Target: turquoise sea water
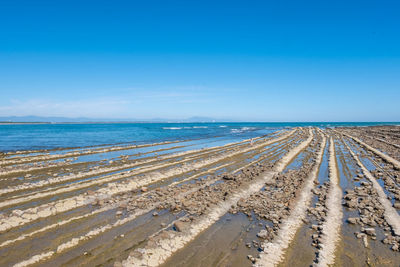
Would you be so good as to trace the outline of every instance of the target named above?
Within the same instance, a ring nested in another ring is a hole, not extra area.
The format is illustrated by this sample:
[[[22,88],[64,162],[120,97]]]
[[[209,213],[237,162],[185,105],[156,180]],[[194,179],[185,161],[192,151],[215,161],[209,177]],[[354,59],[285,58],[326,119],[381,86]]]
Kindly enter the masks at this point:
[[[0,125],[0,151],[7,151],[41,149],[47,149],[69,147],[93,146],[107,144],[125,144],[130,143],[139,144],[166,141],[212,138],[218,137],[228,139],[233,141],[267,134],[280,129],[299,126],[313,126],[324,127],[347,126],[394,125],[399,125],[399,122],[372,123],[370,122],[359,122],[299,123],[257,123],[248,122],[244,123],[111,123],[67,124],[28,124]]]

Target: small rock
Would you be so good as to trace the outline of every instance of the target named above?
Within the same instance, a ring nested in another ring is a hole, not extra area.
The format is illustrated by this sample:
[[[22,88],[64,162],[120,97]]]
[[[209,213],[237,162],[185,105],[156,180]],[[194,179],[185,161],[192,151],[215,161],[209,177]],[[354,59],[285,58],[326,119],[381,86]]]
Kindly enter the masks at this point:
[[[362,239],[363,241],[364,247],[367,248],[368,246],[368,240],[366,235],[364,235]]]
[[[184,231],[187,226],[187,224],[181,221],[178,221],[174,223],[174,226],[177,231],[180,232]]]
[[[355,234],[358,239],[360,239],[364,237],[365,235],[365,233],[356,232]]]
[[[266,230],[261,230],[258,234],[257,232],[257,237],[264,239],[268,238],[269,234],[270,233]]]
[[[224,174],[222,178],[225,180],[233,180],[234,178],[233,177],[226,174],[225,175]]]
[[[126,203],[121,203],[119,206],[119,208],[123,209],[127,209],[128,208],[128,204]]]
[[[373,236],[376,236],[376,232],[374,228],[367,228],[363,231],[368,235]]]
[[[252,255],[248,255],[247,258],[253,263],[255,263],[255,259]]]
[[[351,217],[347,219],[348,223],[352,224],[356,224],[357,220],[357,218],[356,218]]]

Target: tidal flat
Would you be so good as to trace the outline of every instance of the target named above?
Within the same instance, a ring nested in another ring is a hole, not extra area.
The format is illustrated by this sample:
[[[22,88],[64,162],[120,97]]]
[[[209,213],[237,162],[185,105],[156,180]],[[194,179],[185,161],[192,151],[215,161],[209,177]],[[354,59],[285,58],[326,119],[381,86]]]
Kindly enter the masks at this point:
[[[304,126],[279,128],[262,134],[230,139],[225,137],[159,141],[151,143],[131,144],[122,143],[46,149],[15,150],[0,153],[0,266],[329,266],[398,266],[400,259],[400,126],[328,127]]]

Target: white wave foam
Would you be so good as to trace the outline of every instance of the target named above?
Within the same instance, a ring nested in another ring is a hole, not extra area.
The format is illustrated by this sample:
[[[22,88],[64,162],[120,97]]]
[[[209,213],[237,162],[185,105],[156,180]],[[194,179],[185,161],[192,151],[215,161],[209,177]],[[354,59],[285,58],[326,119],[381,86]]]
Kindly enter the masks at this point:
[[[254,127],[241,127],[243,128],[237,129],[238,128],[231,129],[231,133],[244,133],[242,132],[253,130],[257,128]]]
[[[179,130],[183,128],[181,127],[163,127],[163,129],[172,130]]]

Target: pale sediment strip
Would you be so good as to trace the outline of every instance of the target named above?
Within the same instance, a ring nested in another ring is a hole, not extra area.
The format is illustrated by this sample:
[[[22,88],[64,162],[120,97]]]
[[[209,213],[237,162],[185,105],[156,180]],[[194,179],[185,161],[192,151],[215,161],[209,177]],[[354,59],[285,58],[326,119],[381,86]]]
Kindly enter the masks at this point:
[[[94,176],[123,170],[133,168],[140,165],[147,164],[164,160],[169,160],[180,157],[186,156],[183,160],[177,161],[173,163],[176,164],[181,163],[189,161],[193,159],[209,153],[221,151],[228,148],[236,149],[239,145],[248,141],[244,140],[239,142],[226,144],[222,146],[217,146],[209,148],[203,149],[193,150],[176,153],[170,155],[158,157],[154,157],[149,159],[114,167],[107,167],[99,169],[97,168],[84,173],[67,175],[38,181],[25,183],[15,186],[10,186],[6,188],[0,189],[0,195],[28,189],[32,189],[70,181],[82,179],[86,179]],[[293,131],[287,132],[279,137],[275,138],[267,139],[270,140],[275,140],[280,138],[283,136],[289,136],[293,134],[295,130],[291,130]],[[147,173],[147,166],[136,168],[134,171],[139,171],[144,168]],[[107,177],[103,177],[95,180],[100,183],[102,178],[103,179],[109,178]],[[88,182],[84,180],[75,184]],[[156,166],[152,166],[151,169],[156,169]],[[162,164],[160,168],[167,166]]]
[[[42,198],[50,195],[68,192],[92,186],[98,184],[103,184],[111,181],[118,180],[145,173],[151,171],[187,162],[198,158],[206,154],[209,155],[213,152],[217,151],[218,152],[224,150],[225,146],[217,147],[212,148],[212,151],[208,150],[207,151],[203,150],[199,153],[192,155],[194,153],[189,152],[190,156],[185,157],[181,160],[170,163],[161,163],[158,165],[144,166],[128,171],[101,177],[94,180],[87,180],[87,173],[85,173],[85,177],[80,177],[86,180],[75,182],[73,186],[69,185],[62,185],[44,190],[41,192],[36,192],[15,196],[7,199],[7,202],[0,203],[0,208],[8,205],[12,205],[28,201],[33,199]],[[34,183],[35,187],[22,188],[22,184],[19,189],[32,189],[36,187],[44,186],[44,183],[48,183],[52,181],[45,180],[41,183]],[[279,137],[276,139],[269,139],[268,141],[274,140],[283,141],[282,137],[288,137],[292,135],[293,132],[287,135]],[[181,157],[188,153],[183,152],[167,158]],[[61,178],[54,178],[52,182],[60,181]],[[70,180],[68,177],[63,177],[63,181]],[[183,170],[184,168],[187,172],[186,164],[184,167],[179,167]],[[96,172],[97,176],[102,173]],[[157,176],[161,175],[160,173],[156,173]],[[117,167],[119,171],[122,167]],[[3,189],[5,191],[11,188]],[[234,149],[238,149],[238,147],[234,147]],[[123,170],[125,170],[127,166],[125,166]],[[117,169],[113,168],[114,172]],[[75,176],[74,178],[79,179]],[[254,148],[261,147],[258,146]]]
[[[35,182],[31,182],[22,184],[15,186],[10,186],[6,188],[0,189],[0,195],[17,191],[42,187],[54,184],[76,180],[89,178],[96,175],[100,175],[132,168],[145,164],[147,164],[163,160],[169,160],[180,157],[186,156],[185,159],[175,162],[176,164],[188,161],[196,157],[209,153],[216,151],[219,151],[230,146],[235,144],[228,144],[223,146],[217,147],[213,147],[206,149],[191,150],[172,154],[167,156],[157,157],[153,157],[149,159],[143,160],[136,162],[114,167],[107,167],[99,169],[90,170],[90,171],[78,174],[72,174],[64,176],[57,177],[53,177],[49,179],[42,180]],[[138,168],[134,171],[140,170],[142,168],[147,168],[145,167]],[[161,164],[162,167],[166,166]]]
[[[389,142],[379,138],[375,138],[374,136],[374,139],[381,142],[395,147],[400,149],[400,145],[399,145],[392,143]]]
[[[70,223],[75,221],[93,216],[97,214],[111,210],[117,208],[118,205],[110,205],[105,207],[104,207],[83,215],[74,217],[51,225],[46,226],[38,230],[25,234],[20,235],[18,238],[8,240],[0,244],[0,248],[4,247],[25,239],[47,231]],[[205,171],[192,176],[182,180],[176,181],[168,185],[170,187],[187,182],[208,173],[212,173],[220,169],[225,168],[231,165],[235,164],[235,162],[231,162],[226,164],[220,165],[214,168],[209,169]],[[274,156],[269,154],[265,157],[261,157],[257,160],[250,163],[233,171],[232,173],[236,173],[243,169],[260,161],[262,161],[269,157]],[[221,179],[217,178],[217,179],[213,179],[205,185],[201,187],[211,184]],[[142,197],[150,193],[151,191],[139,195]]]
[[[379,201],[384,208],[384,217],[387,222],[391,227],[393,231],[396,235],[400,236],[400,216],[392,205],[383,189],[372,174],[369,171],[362,163],[359,158],[352,150],[346,142],[343,142],[354,159],[355,160],[365,176],[371,182],[379,197]]]
[[[34,192],[33,192],[25,194],[14,196],[7,198],[7,200],[12,200],[18,198],[23,198],[25,201],[30,200],[30,196],[34,195],[39,193],[38,191]],[[261,154],[265,152],[266,151],[270,150],[273,151],[277,149],[284,144],[285,144],[284,141],[284,140],[277,143],[279,143],[278,145],[266,148],[265,148],[258,153],[259,154]],[[57,189],[56,187],[50,187],[52,188],[47,188],[44,190],[40,190],[40,193],[47,192],[49,191],[53,191]],[[127,172],[131,175],[128,176],[136,175],[139,173],[132,173],[131,171]],[[178,164],[184,162],[182,161],[176,161],[175,164]],[[263,160],[262,156],[257,162]],[[195,154],[196,158],[199,157],[199,154]],[[138,168],[134,170],[137,171],[142,169]],[[57,188],[61,188],[65,186],[62,185]],[[187,161],[188,157],[183,160],[186,161]],[[194,157],[190,157],[191,158],[189,159],[194,159]],[[79,184],[79,182],[74,183],[77,184]]]
[[[280,160],[275,169],[275,171],[266,172],[257,179],[246,185],[240,191],[233,193],[231,197],[225,201],[214,206],[210,213],[204,215],[191,223],[189,228],[180,232],[163,231],[169,238],[160,238],[157,242],[157,247],[153,248],[149,248],[144,251],[141,258],[130,255],[127,259],[122,262],[123,266],[157,266],[163,263],[174,253],[196,238],[199,234],[208,228],[228,212],[232,205],[234,205],[242,198],[246,198],[250,195],[261,190],[265,183],[273,178],[276,173],[281,172],[290,161],[306,147],[310,144],[313,138],[312,132],[309,131],[310,134],[307,140],[304,141],[290,151]]]
[[[14,265],[14,267],[19,267],[28,266],[46,260],[50,258],[56,254],[59,254],[78,245],[81,242],[86,241],[99,235],[111,229],[122,225],[137,218],[137,217],[147,213],[154,209],[156,205],[152,205],[152,207],[144,210],[137,210],[132,214],[111,224],[108,224],[94,229],[84,235],[80,236],[81,237],[76,237],[67,242],[61,244],[54,250],[39,254],[34,256],[27,260],[25,260]]]
[[[148,213],[157,208],[163,202],[155,202],[145,209],[138,209],[133,213],[124,218],[118,220],[112,223],[101,226],[91,230],[85,234],[79,237],[75,237],[68,241],[61,244],[54,250],[35,255],[28,259],[18,263],[13,266],[18,267],[28,266],[46,260],[50,259],[53,255],[59,254],[67,250],[77,246],[82,242],[87,241],[109,230],[120,226],[134,220],[140,216]],[[94,212],[90,214],[85,215],[74,218],[46,227],[45,230],[40,229],[33,233],[28,234],[25,238],[44,231],[69,223],[74,219],[75,220],[87,217],[109,210],[116,208],[116,204],[111,206]],[[214,178],[199,186],[191,189],[183,193],[179,194],[178,199],[181,199],[190,194],[191,194],[200,189],[211,185],[216,182],[220,178]],[[22,239],[18,238],[11,241],[7,241],[3,243],[0,247],[5,243],[8,245]],[[212,170],[211,169],[205,172],[213,172],[218,168],[216,168]],[[172,183],[171,185],[182,183],[182,181]],[[146,195],[147,194],[143,194],[142,197]],[[189,178],[193,180],[193,177]]]
[[[329,171],[330,185],[326,201],[327,214],[326,215],[325,221],[322,226],[321,242],[319,251],[317,255],[316,266],[326,266],[333,265],[335,261],[335,251],[340,239],[340,231],[342,220],[342,207],[341,203],[342,195],[342,191],[339,185],[339,178],[336,159],[334,143],[332,136],[330,139],[329,156]]]
[[[38,234],[43,233],[49,230],[57,228],[75,221],[87,218],[103,212],[105,212],[114,209],[118,207],[118,205],[114,205],[110,206],[107,206],[96,210],[86,214],[70,218],[71,219],[64,220],[60,222],[46,226],[34,231],[27,234],[23,234],[14,239],[11,239],[7,240],[0,244],[0,248],[2,248],[23,240],[27,238],[32,237]]]
[[[374,153],[389,163],[391,163],[396,169],[400,169],[400,162],[393,158],[385,154],[378,150],[363,142],[357,138],[345,133],[342,134],[346,136],[347,136],[355,141],[366,148]]]
[[[72,159],[66,159],[63,161],[45,161],[38,163],[33,163],[37,165],[32,167],[32,163],[23,163],[18,165],[0,167],[0,179],[11,179],[6,176],[14,175],[19,174],[17,175],[22,175],[26,173],[31,173],[33,172],[51,170],[57,168],[73,168],[77,166],[88,164],[93,164],[98,161],[90,161],[72,162]],[[173,146],[171,147],[165,148],[147,151],[148,152],[121,155],[118,157],[107,159],[110,160],[116,160],[122,156],[125,157],[134,157],[139,155],[143,156],[148,154],[174,150],[181,148],[189,146]],[[145,157],[139,159],[142,161],[152,158],[153,157]],[[164,157],[173,154],[173,152],[163,154]]]
[[[189,142],[194,140],[178,140],[174,141],[168,141],[148,144],[123,146],[119,145],[109,145],[105,147],[81,148],[72,149],[71,151],[63,154],[50,154],[47,152],[32,151],[28,153],[42,153],[38,155],[31,155],[19,156],[11,158],[6,158],[0,161],[0,165],[8,165],[24,163],[30,162],[43,161],[55,159],[69,158],[72,157],[90,155],[94,154],[105,153],[123,150],[129,150],[141,148],[146,147],[158,146],[170,144],[181,143]],[[237,144],[247,142],[251,139],[247,139],[239,142]],[[264,136],[258,137],[252,139],[255,140],[263,138]],[[275,133],[280,134],[285,131],[278,131]],[[14,153],[17,155],[25,153],[21,150],[21,153]],[[69,150],[67,149],[59,149],[56,151],[65,150]]]
[[[99,184],[102,184],[125,178],[159,169],[165,167],[175,165],[189,161],[199,157],[202,155],[210,153],[210,151],[204,151],[191,157],[186,157],[180,161],[176,161],[173,163],[166,163],[158,165],[153,165],[149,167],[145,166],[134,170],[111,175],[89,181],[83,181],[74,183],[74,185],[61,186],[58,188],[52,188],[38,192],[12,197],[3,202],[0,202],[0,208],[25,202],[35,199],[42,198],[50,196],[73,191]],[[155,179],[164,179],[172,175],[178,175],[186,172],[192,169],[203,167],[202,162],[197,162],[195,167],[185,166],[179,167],[178,170],[171,169],[163,173],[157,172],[152,174]],[[294,132],[291,132],[286,135],[273,139],[268,140],[268,144],[279,142],[291,136]],[[215,158],[211,161],[206,159],[206,165],[208,165],[217,162],[223,158],[221,157],[228,157],[233,155],[225,154]],[[249,149],[245,151],[234,152],[234,155],[247,152]],[[262,143],[260,145],[252,147],[255,149],[266,145]],[[218,151],[223,150],[221,147]],[[115,186],[111,183],[111,187]]]
[[[278,162],[277,163],[275,169],[279,172],[284,170],[285,167],[295,156],[306,148],[312,140],[313,138],[313,134],[311,128],[309,130],[309,135],[308,139],[298,145],[295,149],[291,151],[292,152],[287,154]],[[295,152],[297,151],[297,154],[293,155],[291,154]]]
[[[48,150],[32,150],[22,151],[3,153],[6,157],[0,160],[0,165],[8,165],[39,161],[54,160],[65,158],[69,158],[78,156],[82,156],[94,154],[105,153],[123,150],[129,150],[141,148],[146,147],[157,146],[194,141],[195,140],[184,140],[168,141],[148,144],[136,145],[127,145],[111,144],[100,146],[87,147],[77,148],[63,148]],[[263,138],[267,136],[276,136],[285,132],[287,130],[281,130],[273,133],[253,138],[253,140],[257,140]],[[50,154],[49,151],[64,151],[69,150],[69,152],[62,154]],[[247,139],[237,143],[247,142],[251,139]],[[8,157],[11,155],[17,155],[14,157]],[[34,155],[28,155],[30,154],[36,154]],[[1,151],[0,154],[1,157]]]
[[[129,180],[122,183],[109,183],[107,186],[94,191],[92,195],[82,194],[66,199],[56,201],[51,203],[47,203],[38,207],[29,208],[22,211],[20,210],[14,210],[13,213],[0,219],[0,232],[5,231],[14,227],[22,225],[32,221],[61,213],[76,208],[90,204],[98,200],[107,199],[116,194],[131,191],[167,178],[168,177],[173,176],[187,172],[188,170],[197,169],[217,162],[226,158],[247,152],[285,139],[292,134],[295,130],[274,139],[263,142],[256,146],[252,146],[248,148],[222,155],[216,158],[194,163],[191,167],[185,167],[169,170],[162,174],[158,172],[151,175],[146,176],[142,179],[138,180]],[[72,185],[68,188],[63,188],[64,191],[75,190]],[[6,201],[1,203],[1,205],[6,206],[11,205]],[[57,194],[53,190],[52,194]]]
[[[311,190],[313,189],[315,180],[316,180],[326,145],[326,140],[325,136],[322,136],[321,146],[312,170],[308,177],[303,189],[296,203],[297,203],[290,215],[282,224],[277,236],[273,242],[265,242],[260,246],[264,249],[259,255],[254,266],[276,266],[282,261],[286,250],[295,237],[297,231],[302,224],[302,220],[306,217],[306,210],[310,202],[313,195]]]
[[[105,212],[114,209],[124,203],[122,202],[120,203],[106,206],[102,208],[98,209],[86,214],[70,218],[66,220],[50,225],[41,228],[41,229],[31,232],[27,234],[23,234],[16,238],[8,240],[0,244],[0,248],[10,245],[14,243],[44,232],[70,223],[75,221],[93,216],[97,214]],[[234,164],[235,163],[226,163],[228,164],[221,165],[217,167],[209,169],[205,171],[189,177],[180,181],[176,181],[168,185],[170,187],[189,181],[206,174],[211,173]],[[215,182],[220,179],[218,178],[212,179],[208,182],[197,189],[202,188]],[[137,196],[139,198],[147,195],[152,191],[149,191]],[[237,172],[239,169],[234,171]]]
[[[139,145],[121,146],[114,146],[109,148],[95,149],[77,150],[63,154],[41,155],[30,156],[7,159],[0,161],[0,165],[7,165],[24,163],[31,162],[48,160],[57,159],[80,156],[94,154],[112,152],[117,151],[134,149],[152,146],[164,145],[169,144],[184,142],[179,140],[177,141],[170,141]]]

